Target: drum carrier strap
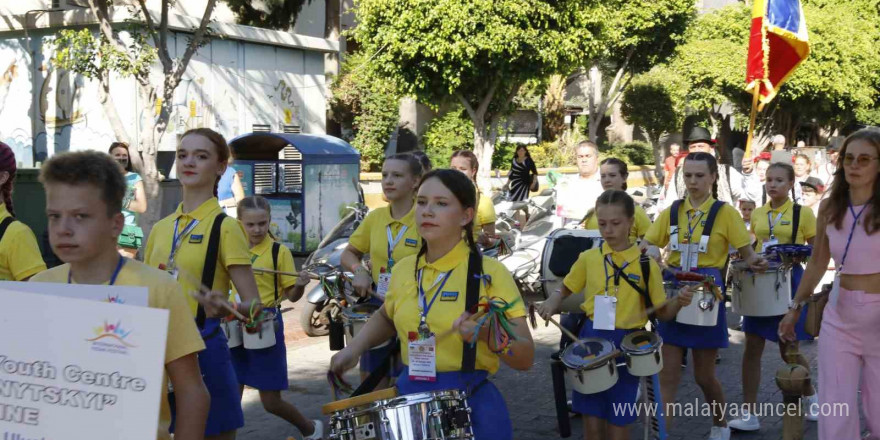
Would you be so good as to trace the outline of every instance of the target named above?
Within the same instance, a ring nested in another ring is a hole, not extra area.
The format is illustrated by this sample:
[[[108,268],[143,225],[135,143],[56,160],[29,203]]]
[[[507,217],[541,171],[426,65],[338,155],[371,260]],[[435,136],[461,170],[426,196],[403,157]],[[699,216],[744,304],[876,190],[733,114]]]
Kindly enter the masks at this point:
[[[800,244],[796,242],[799,226],[799,222],[801,209],[801,205],[794,203],[793,208],[792,234],[790,244]]]
[[[215,217],[209,238],[208,245],[205,257],[201,280],[201,284],[206,287],[213,289],[213,285],[217,262],[219,257],[220,235],[223,222],[227,216],[222,212]],[[197,310],[196,323],[200,330],[204,328],[206,319],[206,314],[203,306],[199,304]]]
[[[277,306],[278,300],[278,284],[279,280],[278,269],[278,257],[281,245],[277,242],[273,242],[272,247],[272,255],[274,275],[274,302]]]
[[[12,217],[7,217],[1,222],[0,223],[0,239],[1,241],[6,232],[8,228],[16,219]]]
[[[644,298],[646,308],[653,308],[654,306],[650,296],[650,258],[645,254],[641,254],[639,260],[641,268],[642,276],[644,279],[645,288],[644,289],[635,282],[626,276],[621,277]],[[656,317],[656,311],[649,314],[649,320],[655,321]]]
[[[718,213],[725,203],[716,199],[710,208],[702,233],[699,244],[699,252],[704,253],[707,251],[708,243]],[[669,231],[670,237],[670,248],[671,250],[680,252],[678,235],[680,230],[678,216],[680,207],[683,203],[685,199],[680,199],[673,202],[671,206],[670,219],[670,227]]]
[[[479,253],[471,252],[469,256],[466,287],[465,311],[474,311],[478,303],[480,291],[480,284],[482,272],[482,257]],[[477,349],[475,344],[471,344],[463,343],[461,371],[466,373],[475,371],[476,355]]]

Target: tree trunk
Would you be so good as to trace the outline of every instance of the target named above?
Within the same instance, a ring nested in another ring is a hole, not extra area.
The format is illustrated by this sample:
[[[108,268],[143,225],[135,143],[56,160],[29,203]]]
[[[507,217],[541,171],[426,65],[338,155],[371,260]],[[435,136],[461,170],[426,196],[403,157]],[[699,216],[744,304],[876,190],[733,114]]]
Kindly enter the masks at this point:
[[[603,96],[602,89],[602,74],[597,65],[590,67],[589,75],[590,81],[589,102],[588,137],[590,141],[597,142],[598,136],[598,132],[604,116],[604,112],[600,114],[599,110],[602,105]]]
[[[144,231],[147,236],[152,227],[161,217],[161,198],[159,197],[160,177],[157,166],[157,160],[158,146],[167,123],[168,116],[164,117],[165,121],[162,125],[161,132],[159,130],[160,121],[167,112],[163,108],[158,116],[144,118],[144,124],[141,128],[142,135],[138,147],[138,154],[131,155],[133,165],[140,170],[148,203],[147,210],[139,216],[140,224]],[[142,84],[138,87],[141,100],[146,104],[155,102],[157,93],[155,87]],[[162,107],[166,107],[164,101]]]
[[[661,144],[660,143],[660,133],[650,133],[645,130],[643,130],[651,145],[654,153],[655,165],[655,175],[658,180],[658,184],[664,182],[664,152]]]
[[[109,89],[110,88],[109,73],[104,73],[99,79],[99,101],[114,133],[116,140],[130,145],[130,139],[118,113],[113,99]]]

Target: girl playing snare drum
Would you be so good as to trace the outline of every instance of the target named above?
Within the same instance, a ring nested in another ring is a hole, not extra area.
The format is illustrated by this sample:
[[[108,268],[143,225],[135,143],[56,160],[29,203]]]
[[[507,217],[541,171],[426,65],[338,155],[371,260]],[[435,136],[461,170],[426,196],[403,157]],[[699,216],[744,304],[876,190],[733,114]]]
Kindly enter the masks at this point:
[[[553,294],[548,300],[539,306],[538,312],[546,319],[559,312],[560,305],[564,297],[584,290],[584,300],[580,308],[588,315],[579,337],[599,337],[610,341],[618,348],[627,334],[643,329],[648,320],[647,308],[657,306],[657,316],[664,320],[673,319],[680,308],[689,304],[693,295],[692,290],[683,290],[677,301],[662,306],[666,300],[661,270],[657,262],[644,257],[637,246],[630,241],[630,235],[635,219],[635,206],[632,198],[623,190],[607,190],[598,198],[594,214],[604,242],[601,246],[582,253],[564,280],[562,289]],[[582,394],[573,390],[572,406],[574,411],[583,415],[584,439],[610,439],[619,440],[628,438],[628,426],[637,419],[636,411],[622,414],[614,409],[636,401],[640,379],[624,369],[618,369],[619,379],[609,390],[593,394]]]

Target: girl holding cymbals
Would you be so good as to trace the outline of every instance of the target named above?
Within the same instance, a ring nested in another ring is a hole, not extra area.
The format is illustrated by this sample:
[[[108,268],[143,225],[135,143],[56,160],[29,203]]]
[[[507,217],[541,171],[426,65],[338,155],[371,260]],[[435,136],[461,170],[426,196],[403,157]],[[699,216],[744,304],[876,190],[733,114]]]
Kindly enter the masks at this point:
[[[673,319],[680,308],[689,305],[694,294],[691,289],[683,289],[677,299],[667,304],[661,271],[658,263],[644,256],[630,238],[635,220],[635,205],[633,199],[623,190],[607,190],[598,198],[594,214],[604,242],[600,246],[581,253],[564,280],[562,290],[556,292],[538,308],[539,314],[546,319],[557,313],[564,298],[576,292],[584,291],[584,301],[580,307],[588,316],[580,332],[580,338],[595,337],[606,339],[619,348],[626,335],[644,328],[648,320],[648,309],[656,306],[657,317],[664,320]],[[629,437],[629,425],[637,419],[635,410],[622,414],[615,409],[635,402],[640,380],[624,369],[618,369],[619,379],[609,390],[593,394],[583,394],[573,391],[572,410],[583,415],[584,438],[623,440]]]
[[[662,395],[665,403],[674,402],[681,375],[680,363],[685,349],[693,349],[694,376],[707,401],[713,403],[713,423],[709,440],[727,440],[730,436],[730,430],[719,408],[724,404],[723,390],[715,372],[715,361],[718,349],[728,347],[726,313],[723,298],[724,285],[721,271],[726,265],[730,246],[736,248],[753,270],[764,271],[768,263],[753,250],[749,234],[740,215],[734,207],[716,200],[718,165],[714,155],[696,151],[686,156],[682,169],[687,191],[686,198],[676,201],[659,215],[646,234],[642,245],[655,259],[661,257],[657,247],[670,246],[669,266],[704,275],[715,295],[713,307],[717,310],[716,326],[701,326],[680,323],[676,320],[660,323],[658,329],[664,341],[663,353],[664,367],[660,374]]]
[[[478,254],[472,228],[477,203],[474,184],[463,174],[455,170],[441,169],[426,173],[418,190],[415,215],[422,244],[417,255],[407,257],[398,263],[393,273],[386,301],[349,345],[331,359],[331,371],[340,374],[353,367],[362,353],[397,334],[405,368],[396,382],[401,394],[453,389],[466,390],[471,411],[471,419],[475,438],[479,440],[497,439],[508,440],[512,438],[511,422],[502,395],[487,377],[496,372],[500,362],[519,370],[528,370],[533,363],[534,347],[525,319],[526,312],[513,278],[500,262]],[[501,345],[495,337],[490,340],[490,326],[497,337],[499,328],[510,328],[512,332]],[[481,318],[476,309],[485,310],[488,306],[491,312]]]

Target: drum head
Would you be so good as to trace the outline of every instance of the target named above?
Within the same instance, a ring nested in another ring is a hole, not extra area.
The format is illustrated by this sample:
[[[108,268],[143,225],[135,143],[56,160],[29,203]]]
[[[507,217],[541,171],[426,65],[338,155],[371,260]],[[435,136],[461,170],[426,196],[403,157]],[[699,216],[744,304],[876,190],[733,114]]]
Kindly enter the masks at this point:
[[[563,277],[568,274],[572,266],[577,260],[580,254],[585,251],[597,246],[601,240],[589,235],[594,235],[591,231],[579,230],[557,230],[551,235],[552,245],[547,266],[550,272],[558,277]]]
[[[621,347],[625,352],[632,353],[648,353],[653,352],[662,345],[662,338],[655,333],[644,331],[636,331],[625,336],[621,343]]]
[[[333,402],[326,404],[322,407],[322,413],[328,415],[347,409],[382,400],[392,399],[398,396],[396,387],[392,387],[354,397]]]
[[[610,353],[614,350],[614,346],[610,341],[600,338],[584,338],[570,344],[564,351],[561,360],[568,367],[574,369],[593,369],[605,364],[595,364],[594,359],[604,356]]]

